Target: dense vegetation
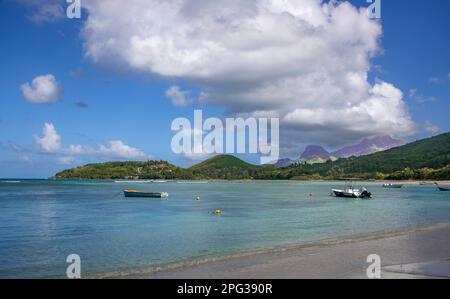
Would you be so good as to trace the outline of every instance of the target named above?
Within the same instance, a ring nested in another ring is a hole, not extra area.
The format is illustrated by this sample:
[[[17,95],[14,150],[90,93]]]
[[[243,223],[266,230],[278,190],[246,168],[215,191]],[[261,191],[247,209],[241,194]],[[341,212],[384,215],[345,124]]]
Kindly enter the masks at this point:
[[[56,175],[58,179],[157,179],[225,179],[229,180],[244,179],[272,180],[293,179],[301,180],[322,179],[340,179],[346,177],[353,177],[365,179],[377,179],[400,180],[412,179],[421,180],[450,180],[450,132],[442,135],[419,141],[400,147],[366,156],[341,159],[320,164],[308,165],[310,164],[294,165],[287,168],[280,169],[270,166],[258,166],[247,163],[233,156],[225,155],[214,157],[187,169],[183,169],[164,161],[132,162],[117,162],[98,164],[90,164],[82,167],[66,170]]]
[[[190,179],[192,176],[189,171],[175,166],[165,161],[148,161],[146,162],[113,162],[107,163],[89,164],[82,167],[79,167],[62,171],[54,176],[58,179],[138,179]]]
[[[199,164],[193,166],[189,169],[196,178],[209,179],[207,178],[233,180],[240,179],[251,179],[260,178],[263,173],[266,172],[270,175],[274,169],[274,167],[262,167],[247,163],[233,156],[227,155],[221,155],[209,159]]]
[[[282,171],[283,176],[292,178],[297,177],[319,176],[324,178],[357,177],[369,179],[421,179],[425,180],[450,179],[449,169],[450,161],[450,132],[442,135],[418,141],[382,152],[360,157],[354,157],[347,159],[340,159],[334,162],[330,161],[323,164],[296,166],[291,167]]]

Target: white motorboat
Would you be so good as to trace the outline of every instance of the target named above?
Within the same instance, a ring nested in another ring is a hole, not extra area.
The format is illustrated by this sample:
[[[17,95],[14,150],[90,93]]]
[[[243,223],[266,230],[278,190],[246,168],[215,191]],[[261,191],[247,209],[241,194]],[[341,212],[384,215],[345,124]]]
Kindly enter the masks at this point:
[[[383,184],[383,186],[381,187],[386,188],[395,188],[393,189],[397,188],[398,189],[403,187],[403,185],[399,184],[395,184],[389,183],[387,184]]]
[[[332,194],[337,197],[346,198],[360,198],[367,199],[372,197],[372,194],[366,188],[356,189],[354,188],[352,183],[348,182],[346,185],[344,190],[334,189],[332,189]]]

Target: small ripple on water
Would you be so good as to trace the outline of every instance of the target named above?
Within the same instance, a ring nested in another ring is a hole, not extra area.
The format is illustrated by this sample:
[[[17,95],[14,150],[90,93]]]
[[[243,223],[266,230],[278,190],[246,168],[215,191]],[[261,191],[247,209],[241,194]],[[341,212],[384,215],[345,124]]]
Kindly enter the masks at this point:
[[[167,263],[171,267],[179,261],[183,265],[195,263],[198,259],[208,260],[261,248],[270,248],[281,244],[307,242],[312,240],[378,231],[389,228],[396,228],[450,221],[450,201],[440,193],[428,188],[413,187],[386,192],[378,186],[367,184],[377,197],[372,201],[339,200],[329,197],[329,189],[340,184],[323,182],[238,183],[228,182],[168,182],[160,186],[170,193],[169,199],[163,201],[153,200],[127,201],[118,196],[118,185],[113,182],[28,182],[21,184],[3,184],[0,190],[0,202],[2,210],[0,219],[0,256],[6,257],[2,262],[3,272],[0,276],[21,276],[16,265],[22,262],[21,255],[27,256],[27,261],[48,260],[46,272],[30,265],[37,277],[58,276],[62,264],[66,263],[62,255],[77,252],[87,263],[90,273],[101,273],[124,269],[123,273],[134,273],[133,269],[143,267],[143,272],[155,268],[163,269]],[[224,212],[221,217],[211,216],[208,212],[220,207]],[[34,272],[25,266],[23,275]],[[195,202],[196,196],[201,196],[202,203]],[[311,199],[309,193],[315,194]]]

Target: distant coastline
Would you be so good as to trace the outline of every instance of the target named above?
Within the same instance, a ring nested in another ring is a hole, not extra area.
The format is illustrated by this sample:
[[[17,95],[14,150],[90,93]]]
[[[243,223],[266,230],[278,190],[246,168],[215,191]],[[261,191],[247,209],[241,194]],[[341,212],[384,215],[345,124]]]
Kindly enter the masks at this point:
[[[289,180],[265,179],[266,180],[244,179],[227,180],[223,179],[210,179],[206,180],[202,179],[195,179],[187,180],[174,179],[170,180],[167,180],[167,182],[190,182],[194,183],[203,182],[219,182],[227,183],[231,182],[236,183],[270,183],[275,182],[279,183],[306,182],[340,182],[351,181],[357,184],[360,183],[368,183],[387,184],[391,182],[407,186],[410,185],[419,185],[426,182],[426,186],[434,186],[436,183],[444,185],[450,185],[450,180],[434,180],[430,181],[418,180],[371,180],[357,179],[353,180],[339,179],[325,179],[313,180],[315,179],[305,180],[293,179]],[[59,181],[63,182],[66,181],[95,181],[114,182],[118,182],[122,180],[110,179],[90,179],[70,178],[66,179],[50,178],[38,179],[17,179],[17,181],[22,181],[45,180],[58,182]],[[124,183],[143,182],[150,181],[146,179],[137,179],[135,180],[124,180]],[[6,182],[11,180],[9,179],[0,179],[0,181]]]
[[[115,162],[92,164],[65,170],[56,174],[52,179],[96,179],[129,180],[209,180],[217,179],[224,180],[297,180],[301,181],[316,180],[336,180],[348,178],[356,178],[360,180],[395,181],[407,181],[411,180],[424,181],[443,181],[450,180],[450,133],[440,135],[365,156],[329,160],[323,163],[300,163],[280,168],[273,165],[253,165],[230,155],[220,155],[206,160],[188,168],[182,168],[165,161],[127,162]]]

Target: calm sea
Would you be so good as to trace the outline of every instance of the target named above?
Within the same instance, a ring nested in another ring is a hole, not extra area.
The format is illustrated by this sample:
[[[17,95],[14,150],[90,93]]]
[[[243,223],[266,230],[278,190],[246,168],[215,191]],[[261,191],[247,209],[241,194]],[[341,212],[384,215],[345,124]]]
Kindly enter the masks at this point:
[[[65,277],[67,255],[76,253],[80,256],[83,277],[110,275],[129,275],[179,263],[206,259],[244,252],[331,238],[336,238],[381,231],[408,228],[450,221],[450,193],[440,192],[433,186],[406,186],[402,189],[382,189],[380,184],[370,183],[363,184],[374,194],[374,200],[362,201],[338,199],[330,196],[331,187],[342,187],[342,182],[257,182],[253,183],[215,182],[196,183],[184,182],[153,182],[142,183],[126,182],[72,181],[56,182],[40,180],[0,180],[0,278],[42,278]],[[171,196],[167,199],[125,199],[120,191],[125,188],[131,188],[152,191],[167,191]],[[207,212],[218,209],[224,211],[221,216],[211,215]],[[200,203],[195,200],[198,195],[203,199]]]

